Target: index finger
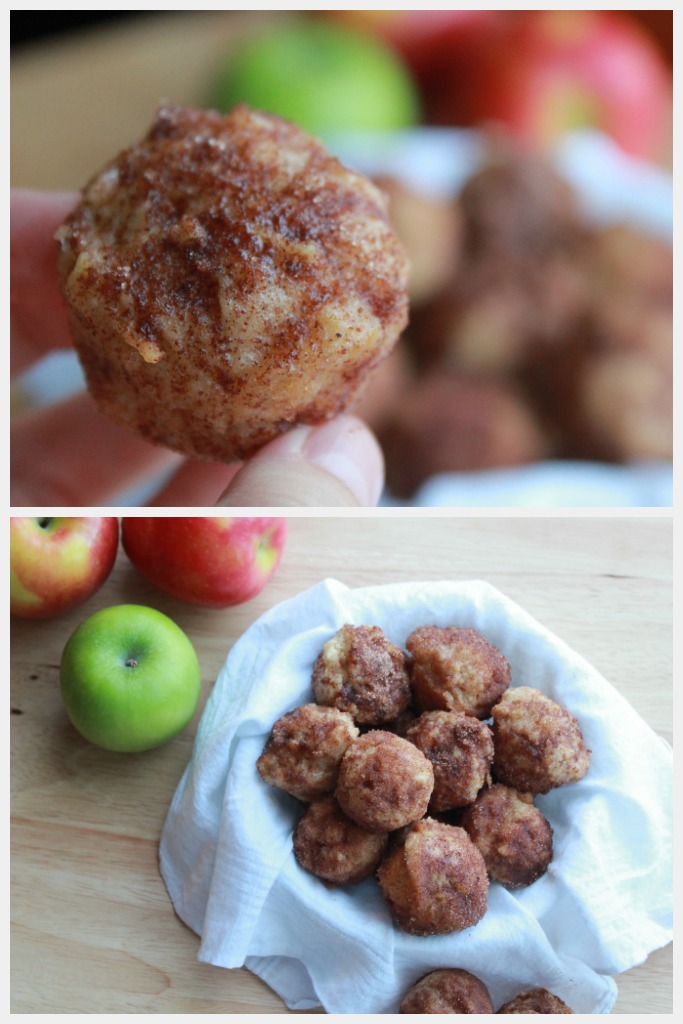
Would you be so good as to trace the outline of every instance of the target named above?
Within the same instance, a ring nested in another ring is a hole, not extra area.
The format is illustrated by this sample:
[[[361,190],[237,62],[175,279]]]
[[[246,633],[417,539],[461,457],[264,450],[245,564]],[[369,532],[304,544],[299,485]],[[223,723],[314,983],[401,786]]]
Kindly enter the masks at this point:
[[[58,248],[53,236],[65,218],[75,207],[80,196],[73,192],[46,192],[16,189],[11,194],[10,245],[11,370],[13,376],[52,350],[72,347],[66,312],[60,291],[56,264]]]

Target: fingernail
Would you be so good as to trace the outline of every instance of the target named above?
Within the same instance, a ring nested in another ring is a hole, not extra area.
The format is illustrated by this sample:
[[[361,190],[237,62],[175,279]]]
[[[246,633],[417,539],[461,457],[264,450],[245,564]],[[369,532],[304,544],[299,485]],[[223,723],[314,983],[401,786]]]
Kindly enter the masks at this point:
[[[321,426],[311,429],[303,439],[301,453],[308,461],[334,475],[348,487],[362,506],[377,506],[382,490],[384,479],[384,460],[379,444],[368,428],[356,416],[342,415]]]

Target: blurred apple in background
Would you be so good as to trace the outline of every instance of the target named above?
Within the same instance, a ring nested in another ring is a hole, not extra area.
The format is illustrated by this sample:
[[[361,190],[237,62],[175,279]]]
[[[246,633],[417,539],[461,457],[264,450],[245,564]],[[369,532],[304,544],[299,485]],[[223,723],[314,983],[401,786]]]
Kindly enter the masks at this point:
[[[502,12],[482,10],[379,10],[347,10],[322,12],[328,17],[340,23],[376,35],[394,48],[418,77],[428,73],[443,61],[450,63],[459,48],[472,38],[479,38],[498,24]]]
[[[229,55],[219,73],[209,96],[209,104],[225,112],[241,101],[254,108],[281,116],[316,134],[346,130],[367,130],[380,131],[406,128],[415,125],[419,116],[417,90],[410,73],[398,55],[380,40],[346,27],[311,18],[299,17],[294,21],[259,30],[245,40],[238,51]]]
[[[60,668],[61,695],[72,724],[85,739],[103,749],[124,753],[138,752],[154,748],[171,739],[189,722],[198,704],[201,685],[200,667],[194,646],[180,627],[163,613],[145,606],[127,604],[109,607],[97,612],[80,624],[70,637],[63,651]]]
[[[224,608],[245,602],[260,593],[278,566],[284,549],[286,534],[286,519],[273,517],[125,517],[122,521],[122,544],[130,560],[143,576],[165,593],[178,600],[209,608]]]
[[[566,132],[583,128],[597,128],[610,136],[626,153],[653,161],[662,161],[671,142],[672,79],[664,57],[649,35],[626,12],[578,11],[527,11],[508,14],[479,34],[470,33],[463,45],[453,49],[450,65],[434,64],[430,79],[424,83],[426,116],[433,123],[473,126],[494,122],[500,123],[522,141],[545,148]]]
[[[10,609],[12,614],[26,618],[46,618],[65,612],[83,601],[100,588],[110,574],[116,558],[119,539],[119,526],[117,517],[10,517]]]
[[[342,11],[320,12],[323,17],[361,29],[392,46],[410,68],[418,85],[424,120],[429,124],[477,128],[496,121],[522,141],[544,149],[565,132],[583,128],[596,128],[608,134],[625,152],[655,162],[670,163],[672,127],[671,11],[649,12],[607,11]]]

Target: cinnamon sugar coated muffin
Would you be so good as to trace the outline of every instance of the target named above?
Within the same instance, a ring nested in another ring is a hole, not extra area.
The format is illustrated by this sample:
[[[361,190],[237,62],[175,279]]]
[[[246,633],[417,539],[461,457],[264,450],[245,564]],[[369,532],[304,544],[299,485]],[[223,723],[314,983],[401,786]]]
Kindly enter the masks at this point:
[[[413,660],[411,681],[417,705],[423,710],[440,710],[460,711],[481,719],[488,718],[492,707],[510,685],[510,667],[503,655],[495,646],[473,629],[449,627],[423,626],[414,630],[407,639],[406,646]]]
[[[432,711],[423,713],[406,730],[405,737],[416,745],[431,762],[434,772],[434,787],[430,801],[429,809],[432,813],[465,806],[472,803],[488,779],[494,751],[491,732],[487,725],[472,716],[460,712]]]
[[[510,888],[527,886],[543,875],[552,859],[552,844],[553,830],[542,812],[534,806],[532,794],[524,794],[501,784],[495,784],[480,793],[474,803],[465,809],[460,823],[482,854],[490,878]]]
[[[350,885],[358,882],[374,873],[387,846],[388,837],[386,833],[372,832],[359,826],[345,815],[333,797],[323,797],[311,803],[295,829],[293,839],[294,854],[300,866],[321,879],[329,886]]]
[[[572,1013],[572,1009],[558,997],[542,988],[523,991],[517,997],[500,1007],[497,1013],[524,1014]]]
[[[448,968],[433,971],[421,978],[406,994],[400,1004],[400,1013],[435,1014],[465,1013],[480,1014],[492,1014],[494,1010],[489,993],[484,983],[474,975],[464,969]]]
[[[514,388],[499,381],[480,378],[443,367],[413,381],[377,429],[387,463],[387,482],[393,494],[402,498],[412,497],[425,480],[442,473],[466,472],[533,463],[545,456],[546,444],[541,426],[528,404]]]
[[[378,626],[355,626],[346,624],[326,643],[314,666],[312,685],[317,703],[331,705],[350,713],[358,724],[379,725],[397,718],[407,707],[411,698],[410,683],[404,652],[389,640]]]
[[[377,831],[393,831],[420,819],[426,813],[434,783],[432,764],[412,743],[392,733],[381,730],[371,730],[351,744],[342,758],[335,796],[343,811],[356,822],[366,828]]]
[[[91,392],[102,411],[145,438],[191,456],[223,461],[241,460],[296,423],[321,423],[346,408],[361,388],[370,370],[391,350],[407,320],[407,258],[388,220],[386,197],[367,178],[343,167],[320,143],[287,121],[240,106],[227,114],[164,105],[145,137],[118,155],[85,186],[80,204],[56,234],[60,247],[58,266],[75,344]]]
[[[257,768],[264,781],[305,802],[334,790],[342,758],[349,745],[358,737],[359,732],[350,715],[336,709],[307,704],[288,712],[275,722],[263,752],[257,761]]]
[[[408,933],[421,936],[447,934],[473,926],[484,916],[487,906],[488,884],[486,869],[482,856],[463,829],[423,817],[408,833],[404,842],[383,860],[377,872],[377,877],[397,926]]]
[[[497,780],[522,792],[546,794],[553,788],[582,779],[589,768],[590,754],[585,745],[577,719],[567,710],[540,691],[531,687],[515,687],[508,690],[492,711],[494,744],[494,773]]]

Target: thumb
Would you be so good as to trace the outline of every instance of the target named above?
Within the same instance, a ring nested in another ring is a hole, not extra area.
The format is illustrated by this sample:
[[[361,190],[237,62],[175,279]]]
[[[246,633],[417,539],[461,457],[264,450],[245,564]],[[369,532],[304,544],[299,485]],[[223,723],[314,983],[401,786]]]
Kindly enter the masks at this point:
[[[361,420],[349,415],[343,415],[323,425],[316,427],[297,426],[265,447],[243,465],[217,503],[218,507],[299,506],[375,506],[379,500],[384,480],[384,461],[378,442]]]

